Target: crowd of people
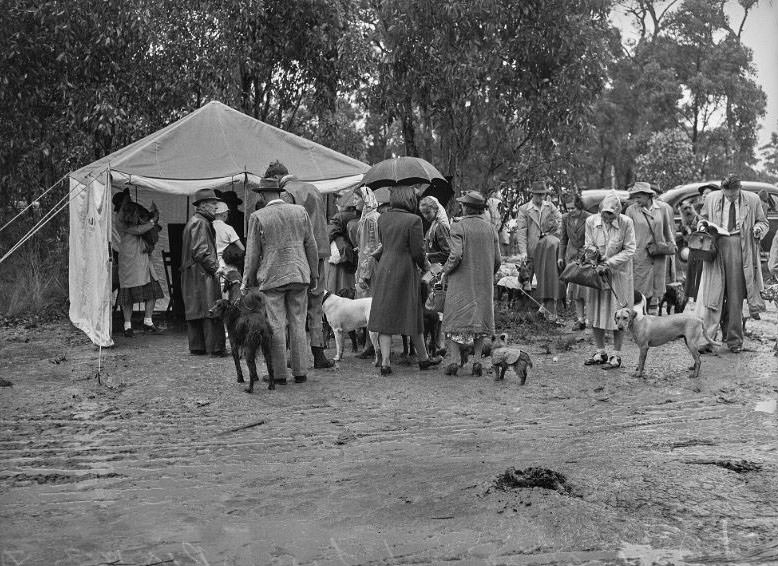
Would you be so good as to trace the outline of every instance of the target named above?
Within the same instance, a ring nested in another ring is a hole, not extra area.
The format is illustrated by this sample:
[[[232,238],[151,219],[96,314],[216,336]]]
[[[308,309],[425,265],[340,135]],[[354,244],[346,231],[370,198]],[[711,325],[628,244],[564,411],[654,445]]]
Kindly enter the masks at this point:
[[[254,288],[262,293],[272,334],[272,370],[277,382],[285,383],[289,370],[296,383],[306,382],[309,344],[314,368],[331,368],[335,362],[326,358],[322,319],[323,292],[350,291],[354,298],[373,298],[367,330],[378,334],[381,376],[391,374],[392,336],[409,336],[415,347],[419,369],[426,370],[443,362],[439,352],[451,357],[444,373],[455,376],[462,351],[473,352],[472,375],[483,375],[480,355],[486,338],[495,334],[494,276],[503,261],[524,265],[529,275],[525,289],[540,305],[539,312],[553,323],[562,324],[556,308],[561,298],[575,306],[574,331],[591,327],[596,349],[583,363],[609,369],[620,367],[624,336],[613,321],[616,310],[633,306],[635,296],[643,295],[648,314],[655,314],[667,285],[675,280],[676,230],[672,207],[657,199],[658,189],[645,181],[632,184],[626,204],[613,192],[604,197],[596,213],[586,212],[580,193],[563,193],[558,206],[551,201],[546,183],[538,180],[529,186],[530,200],[519,207],[515,215],[505,214],[499,192],[487,197],[475,190],[456,197],[457,215],[450,219],[445,207],[433,196],[421,197],[424,185],[397,186],[376,191],[364,185],[340,201],[337,213],[327,220],[325,200],[314,185],[297,180],[281,162],[271,163],[257,187],[258,199],[243,236],[244,219],[236,193],[199,190],[192,201],[196,210],[183,229],[181,284],[191,354],[225,355],[225,330],[220,320],[209,317],[209,310],[222,295],[220,277],[240,270],[225,263],[224,252],[228,247],[246,250],[242,275],[237,275],[243,294]],[[769,228],[760,196],[742,190],[739,178],[732,176],[701,194],[700,210],[681,211],[685,232],[718,229],[716,260],[688,263],[696,312],[712,337],[720,327],[724,343],[735,353],[742,351],[744,300],[751,316],[765,310],[758,244]],[[141,236],[154,227],[154,221],[135,225],[120,216],[119,201],[115,200],[119,241],[119,303],[124,311],[125,335],[132,336],[130,317],[133,302],[145,302],[144,331],[159,332],[151,319],[155,300],[163,295]],[[607,275],[608,287],[601,289],[560,282],[560,271],[588,250],[599,255],[598,272]],[[445,290],[445,302],[435,315],[442,323],[428,350],[424,337],[425,292],[433,283]],[[773,242],[769,269],[778,277],[778,234]],[[607,332],[613,333],[612,352],[605,350]],[[373,358],[370,343],[358,357]]]

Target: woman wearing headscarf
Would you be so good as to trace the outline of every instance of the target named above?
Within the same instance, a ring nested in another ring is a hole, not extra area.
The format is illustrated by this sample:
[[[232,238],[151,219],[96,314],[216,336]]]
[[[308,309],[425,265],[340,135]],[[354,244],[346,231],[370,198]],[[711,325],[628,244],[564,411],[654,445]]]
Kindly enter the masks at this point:
[[[328,227],[328,235],[332,253],[328,261],[326,280],[326,289],[334,293],[343,289],[350,289],[354,287],[356,266],[357,260],[354,255],[354,243],[349,236],[349,223],[360,218],[352,195],[347,197],[347,201],[341,207],[339,204],[339,211],[330,220]]]
[[[447,261],[450,251],[450,224],[445,210],[439,202],[434,196],[426,196],[419,202],[419,211],[426,221],[431,224],[425,236],[425,251],[427,259],[433,266],[437,263],[439,268]]]
[[[377,212],[378,202],[373,192],[368,186],[360,187],[360,193],[363,205],[356,231],[356,247],[358,251],[358,257],[357,268],[355,276],[356,280],[355,293],[356,298],[372,297],[371,287],[376,261],[373,256],[380,244],[378,226],[378,220],[381,215]]]
[[[420,290],[421,271],[426,269],[427,265],[424,248],[424,237],[421,218],[416,215],[417,198],[413,186],[392,187],[390,198],[391,208],[380,216],[377,223],[381,248],[373,255],[378,261],[372,284],[373,298],[368,327],[370,331],[378,332],[382,359],[381,366],[381,375],[391,375],[390,358],[392,336],[398,334],[412,336],[419,359],[419,368],[423,370],[441,362],[441,357],[430,358],[424,345],[423,330],[423,306]]]
[[[567,205],[572,204],[572,209],[563,216],[562,220],[561,237],[558,252],[558,269],[562,270],[571,261],[576,259],[584,247],[586,228],[586,219],[592,215],[584,209],[584,204],[580,194],[572,193],[566,195],[565,201]],[[572,329],[577,331],[586,329],[585,316],[585,301],[588,291],[586,287],[570,282],[567,287],[567,298],[574,303],[577,320]]]
[[[614,192],[610,192],[602,201],[599,213],[586,218],[585,241],[586,248],[596,248],[604,263],[597,267],[599,272],[608,274],[609,287],[601,290],[590,288],[587,300],[588,317],[592,325],[594,338],[597,350],[584,364],[589,365],[603,365],[603,370],[621,367],[621,352],[624,331],[619,331],[615,326],[614,315],[618,309],[633,306],[633,267],[632,263],[636,248],[634,225],[630,218],[620,213],[622,208],[619,196]],[[609,330],[613,331],[614,353],[609,357],[605,349],[605,332]]]
[[[493,277],[502,262],[497,234],[490,222],[484,218],[483,212],[487,202],[479,191],[470,191],[456,200],[462,205],[463,216],[460,221],[454,223],[451,229],[451,249],[449,257],[443,268],[447,283],[447,288],[443,319],[443,330],[448,340],[452,362],[446,368],[446,375],[457,375],[460,347],[473,345],[474,351],[472,374],[476,376],[483,375],[480,360],[484,337],[494,334]]]

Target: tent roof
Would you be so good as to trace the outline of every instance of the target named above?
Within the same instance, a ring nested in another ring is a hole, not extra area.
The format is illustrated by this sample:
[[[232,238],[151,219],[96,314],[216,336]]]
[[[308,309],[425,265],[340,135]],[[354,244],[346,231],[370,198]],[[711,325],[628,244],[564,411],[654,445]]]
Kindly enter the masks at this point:
[[[296,135],[264,123],[214,100],[162,129],[72,173],[72,177],[84,183],[110,165],[111,170],[133,176],[174,180],[198,180],[230,177],[244,172],[260,177],[271,162],[277,159],[286,165],[292,174],[305,181],[318,181],[359,175],[367,171],[369,166],[357,160]]]

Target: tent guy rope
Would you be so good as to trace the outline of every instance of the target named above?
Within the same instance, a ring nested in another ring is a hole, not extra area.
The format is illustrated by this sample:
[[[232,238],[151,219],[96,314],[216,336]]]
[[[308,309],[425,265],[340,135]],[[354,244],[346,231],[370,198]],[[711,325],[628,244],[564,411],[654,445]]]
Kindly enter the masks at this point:
[[[7,228],[13,222],[24,214],[28,209],[32,207],[34,203],[44,197],[45,195],[56,187],[64,180],[68,177],[68,174],[65,174],[51,186],[40,195],[30,201],[30,203],[15,216],[0,228],[0,232]]]
[[[79,195],[90,186],[97,179],[92,179],[89,183],[78,188],[69,190],[67,194],[58,201],[25,235],[0,258],[0,265],[25,243],[30,239],[58,214],[63,210]]]

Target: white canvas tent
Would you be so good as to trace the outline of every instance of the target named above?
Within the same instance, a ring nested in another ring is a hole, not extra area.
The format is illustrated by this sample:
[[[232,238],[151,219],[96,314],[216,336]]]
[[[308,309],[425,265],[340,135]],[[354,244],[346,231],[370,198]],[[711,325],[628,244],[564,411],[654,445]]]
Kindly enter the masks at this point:
[[[111,197],[114,192],[129,187],[135,200],[147,207],[154,201],[160,210],[160,224],[184,223],[193,212],[188,198],[201,188],[234,189],[246,204],[251,202],[249,189],[263,174],[270,162],[279,159],[299,179],[313,183],[324,193],[334,192],[359,183],[368,165],[330,149],[252,118],[218,102],[210,103],[160,130],[70,174],[69,296],[71,321],[98,346],[111,346],[111,254],[112,214]],[[167,231],[163,230],[153,258],[157,275],[164,281],[160,250],[168,249]]]

